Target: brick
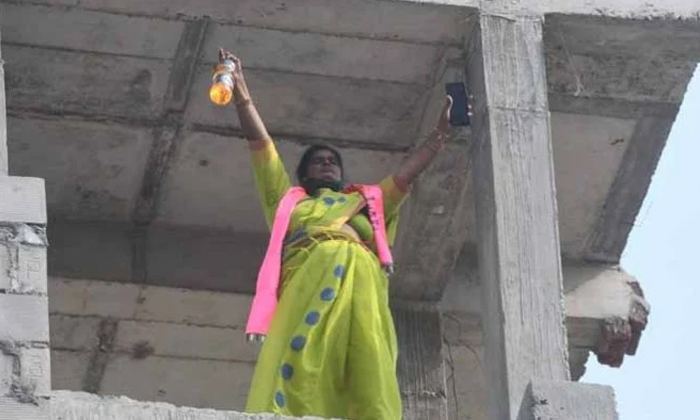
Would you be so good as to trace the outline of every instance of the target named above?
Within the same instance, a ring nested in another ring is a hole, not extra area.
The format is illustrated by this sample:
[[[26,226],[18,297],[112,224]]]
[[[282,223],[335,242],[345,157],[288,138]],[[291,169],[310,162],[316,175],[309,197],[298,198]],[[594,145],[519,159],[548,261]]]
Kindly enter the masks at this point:
[[[14,253],[14,247],[8,244],[0,243],[0,291],[5,291],[9,290],[11,286],[12,269],[12,261]]]
[[[139,296],[140,286],[133,284],[124,284],[98,281],[74,280],[53,277],[49,280],[50,312],[54,314],[89,315],[126,319],[131,318],[136,310],[136,302]]]
[[[51,348],[53,349],[89,351],[94,348],[97,343],[97,338],[98,330],[101,318],[93,317],[69,316],[52,314],[49,318],[50,326]]]
[[[16,356],[11,354],[7,354],[0,349],[0,397],[8,394],[10,390],[11,385],[13,381],[13,367],[16,357]]]
[[[4,243],[0,243],[0,290],[15,294],[46,294],[46,237],[42,228],[37,228],[26,225],[20,225],[16,227],[7,227],[3,229],[4,237]]]
[[[39,404],[27,403],[23,403],[11,398],[0,397],[0,420],[47,420],[49,417],[49,408],[48,401],[42,399]]]
[[[11,289],[11,293],[18,293],[47,294],[47,251],[45,247],[35,246],[20,245],[18,252],[18,267],[17,282]]]
[[[41,396],[49,396],[51,389],[51,382],[50,351],[48,347],[42,348],[20,348],[20,383],[25,386],[30,386],[34,395]]]
[[[143,302],[139,305],[134,318],[141,320],[164,321],[179,323],[240,328],[245,326],[252,298],[247,295],[228,293],[198,291],[160,287],[146,287],[142,295]]]
[[[101,385],[101,393],[111,395],[123,395],[143,401],[164,401],[186,406],[224,409],[243,410],[254,365],[247,363],[151,357],[141,360],[135,360],[128,356],[118,356],[108,364]]]
[[[19,342],[42,342],[49,343],[48,299],[44,296],[24,295],[16,295],[0,294],[0,340],[9,340]]]
[[[201,358],[236,361],[253,362],[257,359],[259,346],[247,343],[244,338],[244,330],[226,328],[193,326],[187,325],[156,322],[120,321],[115,344],[115,349],[120,352],[131,352],[138,343],[146,343],[154,349],[154,355],[193,358]]]
[[[39,178],[19,177],[0,177],[0,222],[46,224],[47,220],[46,209],[46,202],[44,180]]]
[[[91,358],[91,353],[82,352],[51,350],[51,383],[52,389],[57,389],[79,391],[83,389],[83,383]]]

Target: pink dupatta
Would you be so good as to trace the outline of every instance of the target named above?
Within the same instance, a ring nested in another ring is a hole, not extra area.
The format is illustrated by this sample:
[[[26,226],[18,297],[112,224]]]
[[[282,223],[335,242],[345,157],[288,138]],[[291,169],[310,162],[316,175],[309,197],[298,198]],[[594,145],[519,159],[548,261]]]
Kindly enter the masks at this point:
[[[291,187],[280,201],[276,211],[268,247],[257,278],[256,291],[252,304],[246,328],[246,338],[250,341],[262,341],[266,335],[273,318],[278,302],[277,298],[281,271],[283,243],[289,224],[292,213],[297,203],[307,195],[303,187]],[[353,185],[344,190],[345,192],[359,191],[365,199],[369,210],[370,220],[373,230],[378,256],[383,267],[389,274],[393,273],[393,260],[389,246],[386,231],[382,189],[375,185]]]

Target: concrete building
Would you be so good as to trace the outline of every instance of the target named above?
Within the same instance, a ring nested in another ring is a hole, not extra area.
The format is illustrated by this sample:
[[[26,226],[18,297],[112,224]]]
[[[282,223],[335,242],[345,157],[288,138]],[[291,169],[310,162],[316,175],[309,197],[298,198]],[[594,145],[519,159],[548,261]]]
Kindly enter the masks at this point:
[[[392,280],[393,307],[400,340],[399,374],[407,419],[616,419],[612,389],[577,383],[591,352],[603,364],[618,366],[636,351],[650,309],[636,280],[617,265],[700,53],[700,1],[586,0],[437,0],[433,1],[371,0],[122,0],[0,0],[0,34],[4,72],[0,93],[0,419],[217,419],[268,418],[241,415],[257,349],[244,343],[242,330],[267,234],[253,186],[246,145],[233,110],[215,108],[207,99],[210,71],[220,45],[242,56],[254,98],[289,167],[295,164],[305,144],[324,140],[341,148],[352,178],[363,183],[384,177],[431,130],[442,102],[444,82],[465,80],[474,96],[473,126],[458,132],[416,185],[403,213],[396,253],[400,269]]]

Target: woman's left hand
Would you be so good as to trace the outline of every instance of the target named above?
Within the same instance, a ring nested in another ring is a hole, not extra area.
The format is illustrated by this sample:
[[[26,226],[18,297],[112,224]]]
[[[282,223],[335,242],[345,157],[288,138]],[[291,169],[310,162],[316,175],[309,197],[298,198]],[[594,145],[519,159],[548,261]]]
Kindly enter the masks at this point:
[[[442,135],[445,136],[449,134],[451,130],[450,118],[450,114],[453,103],[453,99],[450,95],[446,95],[446,103],[443,108],[441,112],[439,121],[436,127],[437,132]],[[470,118],[472,115],[472,108],[471,104],[467,104],[467,114]]]
[[[439,121],[436,127],[436,129],[440,135],[445,135],[449,134],[451,130],[451,126],[449,121],[451,109],[453,104],[453,100],[451,96],[447,94],[446,98],[446,102],[441,112]]]

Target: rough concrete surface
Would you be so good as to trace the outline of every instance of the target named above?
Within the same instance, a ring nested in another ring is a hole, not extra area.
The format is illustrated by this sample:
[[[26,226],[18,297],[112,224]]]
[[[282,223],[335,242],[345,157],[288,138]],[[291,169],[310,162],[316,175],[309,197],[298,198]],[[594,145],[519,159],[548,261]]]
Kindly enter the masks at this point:
[[[478,8],[494,13],[521,15],[536,15],[550,13],[575,14],[601,16],[609,16],[633,19],[645,19],[662,18],[697,19],[700,14],[700,2],[696,0],[668,0],[651,2],[643,0],[618,0],[611,2],[604,0],[589,0],[582,2],[572,2],[565,0],[539,0],[519,1],[499,0],[495,1],[487,0],[400,0],[402,1]]]
[[[74,241],[56,241],[49,268],[55,275],[152,283],[195,288],[249,290],[265,239],[250,248],[236,243],[223,243],[228,255],[242,255],[228,261],[210,250],[220,245],[222,236],[243,231],[264,237],[266,232],[252,184],[247,153],[233,109],[212,107],[206,96],[218,44],[234,49],[242,57],[254,99],[291,170],[304,144],[321,141],[341,146],[352,181],[376,181],[395,169],[407,150],[431,130],[442,100],[443,83],[461,79],[464,68],[463,46],[473,34],[479,6],[486,10],[558,12],[546,15],[543,40],[548,74],[546,90],[555,111],[551,118],[563,251],[566,258],[616,261],[658,158],[646,150],[660,150],[667,134],[638,123],[651,112],[662,127],[672,121],[699,53],[696,23],[691,20],[616,20],[594,15],[598,0],[572,5],[562,1],[496,2],[460,1],[445,2],[298,0],[189,2],[129,1],[124,2],[52,0],[23,3],[1,1],[2,46],[7,90],[8,150],[13,174],[46,177],[48,214],[55,221],[90,224],[100,220],[113,236],[94,247],[102,251],[93,258],[80,258],[79,249],[90,249]],[[426,220],[424,232],[403,238],[412,243],[398,265],[413,268],[405,277],[410,287],[393,289],[402,299],[439,299],[461,247],[474,245],[473,191],[462,175],[468,173],[466,151],[452,148],[416,184],[416,193],[403,215],[414,225]],[[164,244],[178,241],[143,231],[132,235],[128,225],[133,223],[174,225],[187,231],[207,227],[197,240],[209,247],[204,260],[189,248],[160,250]],[[635,0],[621,0],[600,10],[660,17],[670,7],[685,17],[697,1],[650,6]],[[615,187],[631,177],[638,180],[632,195]],[[162,263],[175,255],[189,255],[180,266]],[[114,232],[114,222],[124,223],[124,235]],[[422,245],[437,249],[432,253],[421,252]],[[43,22],[34,31],[26,22]],[[35,66],[39,57],[51,66]],[[587,14],[574,16],[558,13],[567,11]],[[237,266],[244,275],[231,276]]]
[[[51,218],[49,268],[55,276],[137,283],[127,284],[59,281],[49,288],[54,357],[61,363],[51,365],[54,382],[71,389],[137,391],[144,398],[181,400],[196,405],[230,404],[230,395],[193,393],[183,385],[178,369],[206,390],[208,376],[218,388],[243,389],[255,353],[229,337],[240,333],[249,298],[190,290],[250,292],[267,235],[252,185],[247,153],[233,110],[212,107],[206,96],[216,47],[232,48],[242,57],[254,99],[291,170],[305,144],[322,141],[341,147],[353,181],[374,181],[394,170],[409,149],[430,132],[442,100],[442,83],[464,79],[464,51],[481,16],[505,24],[518,15],[544,21],[542,39],[526,46],[542,51],[528,65],[545,63],[547,79],[535,78],[537,104],[549,101],[551,134],[562,250],[567,260],[617,263],[696,63],[700,60],[699,0],[670,0],[657,5],[641,0],[571,2],[562,0],[456,0],[398,1],[374,0],[206,0],[200,1],[0,0],[5,95],[0,100],[0,222],[44,223]],[[439,300],[449,279],[460,278],[477,285],[474,197],[484,193],[470,187],[468,154],[458,138],[417,184],[412,202],[404,209],[409,231],[397,248],[400,267],[408,268],[407,287],[392,289],[400,298]],[[638,286],[588,277],[592,284],[571,290],[580,323],[568,323],[576,338],[576,364],[585,364],[587,349],[597,339],[605,363],[617,363],[621,354],[634,354],[648,309]],[[0,268],[19,269],[11,276],[0,276],[0,289],[27,294],[3,298],[0,316],[27,324],[1,331],[14,338],[48,337],[48,320],[29,317],[27,308],[46,312],[45,289],[36,273],[47,269],[44,249],[8,247],[0,244]],[[478,299],[464,300],[454,315],[466,329],[455,334],[459,352],[469,351],[460,340],[479,336]],[[490,67],[488,76],[507,75],[498,88],[508,92],[502,105],[518,107],[526,95],[511,82],[521,66]],[[41,407],[4,401],[5,412],[24,420],[46,417]],[[8,158],[11,175],[46,178],[46,196],[38,183],[27,194],[14,188],[18,178],[7,178]],[[493,121],[533,128],[546,119],[511,118],[494,112]],[[191,413],[157,406],[151,411],[187,417]],[[148,375],[165,380],[164,387],[139,379]],[[458,409],[453,401],[450,408],[463,417],[484,415]],[[212,344],[194,348],[185,337]],[[485,52],[502,46],[498,36]],[[46,390],[46,368],[38,383]],[[155,289],[156,284],[190,289]],[[5,104],[9,116],[5,143]],[[147,415],[139,408],[134,418]]]
[[[521,409],[519,420],[618,420],[616,409],[613,389],[607,386],[566,382],[548,382],[534,381],[528,388],[529,398],[525,398],[526,402]]]
[[[50,420],[57,420],[196,420],[278,420],[291,419],[290,417],[268,414],[247,414],[238,412],[180,407],[165,403],[143,402],[137,401],[124,397],[101,397],[85,393],[58,391],[53,393],[50,403]],[[301,419],[311,420],[315,417],[301,417]]]

